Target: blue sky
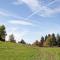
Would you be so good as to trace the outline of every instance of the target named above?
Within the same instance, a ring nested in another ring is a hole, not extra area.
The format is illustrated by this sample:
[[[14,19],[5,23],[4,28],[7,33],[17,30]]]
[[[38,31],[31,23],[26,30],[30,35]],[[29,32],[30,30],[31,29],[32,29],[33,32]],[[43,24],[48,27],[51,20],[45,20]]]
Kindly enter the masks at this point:
[[[0,24],[4,24],[6,27],[7,35],[6,39],[8,40],[8,36],[13,33],[17,42],[21,40],[23,38],[27,43],[31,43],[38,39],[39,41],[40,39],[41,38],[39,37],[44,36],[49,33],[51,34],[52,33],[56,33],[54,34],[60,33],[60,1],[58,0],[0,0]]]

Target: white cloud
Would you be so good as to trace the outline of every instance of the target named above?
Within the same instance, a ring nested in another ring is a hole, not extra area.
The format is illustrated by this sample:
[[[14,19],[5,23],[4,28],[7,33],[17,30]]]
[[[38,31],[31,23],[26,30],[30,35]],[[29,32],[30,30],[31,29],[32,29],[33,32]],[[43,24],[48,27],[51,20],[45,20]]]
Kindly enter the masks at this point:
[[[24,36],[26,36],[28,34],[29,31],[28,30],[22,30],[21,32],[20,30],[18,31],[18,29],[16,27],[14,28],[13,27],[9,28],[9,30],[7,29],[7,36],[6,36],[6,40],[8,41],[9,40],[9,35],[13,34],[16,41],[16,42],[20,41],[21,39],[24,38]],[[9,31],[10,30],[10,31]]]
[[[9,23],[14,24],[26,25],[34,25],[30,22],[21,20],[10,20]]]
[[[29,7],[32,11],[33,12],[30,16],[30,17],[35,14],[37,14],[41,16],[50,16],[57,13],[60,13],[60,11],[58,11],[60,8],[57,9],[57,8],[53,8],[48,7],[50,5],[58,1],[58,0],[51,1],[48,5],[48,6],[46,6],[42,5],[42,2],[37,0],[16,0],[16,1],[18,5],[20,1],[21,3],[21,1],[29,6]],[[56,12],[56,9],[58,10]]]

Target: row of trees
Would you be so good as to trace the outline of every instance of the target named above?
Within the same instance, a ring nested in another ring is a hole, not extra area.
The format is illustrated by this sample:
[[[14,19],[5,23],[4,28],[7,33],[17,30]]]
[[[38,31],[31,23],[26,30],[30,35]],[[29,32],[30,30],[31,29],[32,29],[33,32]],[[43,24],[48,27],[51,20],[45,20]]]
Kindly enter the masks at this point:
[[[5,39],[7,35],[5,26],[3,25],[1,25],[0,28],[0,41],[4,41],[5,43]],[[9,41],[12,42],[16,43],[16,41],[13,34],[12,33],[9,37]],[[17,42],[19,43],[26,44],[26,43],[22,38],[21,41]]]
[[[55,35],[53,32],[53,34],[49,34],[44,37],[42,36],[39,42],[37,39],[33,44],[34,45],[40,46],[41,47],[45,46],[48,47],[52,47],[56,46],[60,47],[60,35],[59,34]]]
[[[16,43],[16,41],[13,34],[12,33],[9,37],[9,41],[11,42]],[[26,43],[22,38],[21,41],[17,42],[19,43],[26,44]]]
[[[51,47],[55,46],[59,46],[60,48],[60,35],[59,34],[55,35],[53,32],[53,34],[49,34],[44,37],[42,36],[39,42],[37,39],[33,44],[34,45],[41,46],[39,47],[47,46]],[[6,29],[4,25],[1,25],[0,28],[0,41],[5,41],[5,38],[7,34],[6,33]],[[12,33],[9,37],[9,41],[12,42],[16,43],[16,41],[13,34]],[[26,44],[26,43],[22,38],[22,40],[17,43],[20,43]]]

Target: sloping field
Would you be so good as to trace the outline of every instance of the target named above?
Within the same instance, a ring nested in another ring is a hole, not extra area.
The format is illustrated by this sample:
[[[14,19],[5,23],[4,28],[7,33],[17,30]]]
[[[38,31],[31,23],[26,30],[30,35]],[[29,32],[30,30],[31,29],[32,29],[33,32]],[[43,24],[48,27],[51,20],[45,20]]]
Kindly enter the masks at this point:
[[[60,48],[55,48],[57,47],[53,48],[47,48],[49,47],[45,48],[41,47],[36,47],[25,45],[19,44],[8,42],[0,42],[0,60],[60,60]]]

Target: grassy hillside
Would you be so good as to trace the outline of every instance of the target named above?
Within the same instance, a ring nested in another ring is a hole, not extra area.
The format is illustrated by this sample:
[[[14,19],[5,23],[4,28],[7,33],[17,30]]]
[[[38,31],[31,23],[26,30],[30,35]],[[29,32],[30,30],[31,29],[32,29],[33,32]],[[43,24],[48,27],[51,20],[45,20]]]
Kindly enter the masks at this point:
[[[0,42],[0,60],[60,60],[60,48],[44,48],[34,47],[26,45],[19,44],[7,42]]]

